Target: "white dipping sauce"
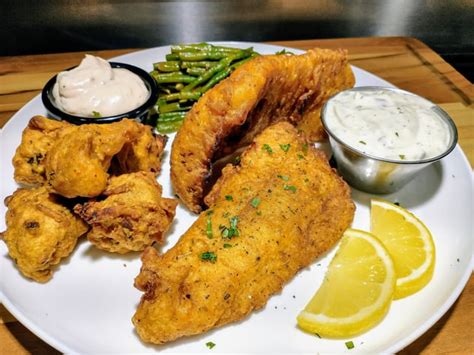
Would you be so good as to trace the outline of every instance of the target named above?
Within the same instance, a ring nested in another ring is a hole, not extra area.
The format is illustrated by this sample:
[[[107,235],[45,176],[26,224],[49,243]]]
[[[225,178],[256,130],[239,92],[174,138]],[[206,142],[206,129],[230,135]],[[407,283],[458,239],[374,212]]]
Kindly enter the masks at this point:
[[[111,116],[124,113],[132,110],[143,104],[149,96],[149,92],[146,87],[142,79],[137,75],[126,69],[120,68],[112,68],[110,64],[104,59],[87,54],[78,67],[68,71],[59,72],[57,80],[53,88],[53,94],[56,106],[62,110],[68,113],[85,117],[100,117]]]
[[[406,160],[411,161],[432,158],[446,151],[451,140],[450,130],[446,122],[432,109],[434,105],[428,101],[419,97],[390,90],[377,90],[353,91],[349,90],[341,93],[328,101],[325,113],[325,124],[331,133],[346,144],[358,150],[379,158],[394,160]]]

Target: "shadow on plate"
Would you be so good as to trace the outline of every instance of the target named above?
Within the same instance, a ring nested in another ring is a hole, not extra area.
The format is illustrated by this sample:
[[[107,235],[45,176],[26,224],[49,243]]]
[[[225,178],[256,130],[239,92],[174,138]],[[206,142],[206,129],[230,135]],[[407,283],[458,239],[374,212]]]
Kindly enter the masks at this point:
[[[82,255],[94,262],[94,261],[98,261],[103,258],[106,258],[115,260],[119,260],[125,262],[130,262],[135,260],[140,259],[141,251],[134,252],[130,252],[126,254],[121,254],[108,252],[103,250],[99,249],[92,244],[90,244],[82,253]]]
[[[400,190],[390,194],[380,195],[366,193],[356,189],[352,188],[352,198],[358,203],[370,207],[370,200],[374,198],[380,198],[398,204],[403,207],[408,209],[416,207],[425,203],[435,196],[442,183],[443,177],[443,169],[441,161],[427,167],[418,174],[415,178],[402,188]]]

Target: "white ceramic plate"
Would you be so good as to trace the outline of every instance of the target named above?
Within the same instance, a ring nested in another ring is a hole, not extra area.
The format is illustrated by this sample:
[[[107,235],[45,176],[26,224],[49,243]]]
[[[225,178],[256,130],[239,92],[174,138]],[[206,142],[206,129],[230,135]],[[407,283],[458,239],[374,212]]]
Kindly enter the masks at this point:
[[[267,306],[244,320],[200,335],[161,346],[148,345],[140,341],[130,321],[142,294],[132,286],[141,265],[139,252],[124,256],[101,252],[83,239],[70,257],[61,263],[52,280],[45,284],[39,284],[22,277],[7,254],[5,243],[0,243],[0,300],[14,316],[34,333],[60,351],[70,353],[131,353],[155,351],[197,353],[226,352],[241,353],[246,352],[291,353],[346,352],[345,340],[325,340],[302,332],[296,326],[296,315],[305,305],[319,286],[333,251],[301,272],[278,294],[269,299]],[[423,333],[445,313],[460,294],[470,275],[473,243],[473,188],[469,163],[458,146],[446,159],[427,168],[413,181],[399,192],[385,197],[389,200],[398,201],[422,219],[432,232],[436,244],[437,260],[433,280],[422,291],[408,298],[393,302],[389,313],[380,324],[368,332],[352,339],[355,347],[351,352],[395,352],[406,346]],[[0,136],[0,201],[18,188],[13,179],[12,157],[21,139],[21,133],[30,118],[36,114],[46,114],[40,98],[36,97],[21,109],[5,126]],[[153,62],[163,60],[170,47],[160,47],[120,56],[113,60],[136,65],[150,71]],[[179,206],[165,250],[172,246],[193,222],[195,217]],[[353,227],[367,230],[369,226],[369,195],[354,190],[353,197],[358,206]],[[371,85],[391,85],[370,73],[354,68],[358,86]],[[274,53],[284,48],[256,43],[229,42],[224,44],[241,47],[253,46],[255,50],[263,54]],[[170,184],[168,154],[158,181],[164,186],[164,196],[173,196]],[[5,229],[4,217],[5,207],[0,204],[0,231]],[[210,340],[217,345],[210,351],[205,345]],[[288,49],[296,53],[302,51]]]

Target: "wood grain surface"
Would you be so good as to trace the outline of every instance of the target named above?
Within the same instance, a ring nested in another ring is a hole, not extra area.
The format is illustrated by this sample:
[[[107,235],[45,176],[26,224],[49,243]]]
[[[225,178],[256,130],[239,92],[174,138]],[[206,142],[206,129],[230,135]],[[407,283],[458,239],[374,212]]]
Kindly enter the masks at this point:
[[[474,86],[433,51],[421,42],[413,38],[397,37],[386,38],[360,38],[271,42],[274,44],[303,49],[318,47],[347,49],[351,64],[366,70],[384,79],[401,88],[421,95],[441,105],[452,117],[456,123],[459,133],[459,143],[474,167]],[[4,125],[22,106],[38,94],[46,82],[59,71],[78,64],[85,52],[9,57],[0,57],[0,128]],[[461,296],[446,314],[420,338],[403,350],[400,354],[439,354],[454,353],[461,354],[474,352],[474,278],[472,275]],[[17,321],[4,307],[0,304],[0,354],[53,354],[58,352],[37,337]],[[87,52],[108,58],[133,51],[132,49]]]

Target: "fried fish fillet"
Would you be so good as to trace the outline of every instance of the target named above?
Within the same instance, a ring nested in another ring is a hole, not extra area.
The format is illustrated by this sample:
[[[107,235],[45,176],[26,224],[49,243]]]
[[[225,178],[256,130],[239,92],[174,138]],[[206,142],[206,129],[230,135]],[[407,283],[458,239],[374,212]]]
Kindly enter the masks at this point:
[[[286,120],[302,129],[312,142],[321,139],[324,133],[319,117],[321,107],[328,98],[338,92],[354,85],[354,77],[345,51],[339,50],[312,49],[302,55],[278,55],[260,56],[240,66],[227,78],[210,90],[196,103],[188,114],[173,143],[171,154],[171,176],[174,189],[176,193],[190,210],[198,214],[202,208],[202,200],[208,190],[208,181],[212,174],[212,164],[219,159],[250,143],[264,128],[274,122]]]
[[[75,215],[58,200],[58,196],[49,193],[44,186],[30,189],[21,188],[15,191],[12,196],[8,197],[5,202],[8,209],[6,216],[6,222],[7,230],[0,235],[7,245],[10,257],[14,260],[22,274],[38,282],[47,282],[52,276],[54,266],[71,253],[74,248],[79,237],[85,234],[88,229],[88,225]]]
[[[17,148],[16,152],[13,159],[14,173],[14,178],[16,182],[27,185],[41,185],[45,183],[45,175],[44,160],[47,153],[53,144],[64,131],[65,128],[72,127],[72,125],[66,122],[49,119],[39,115],[33,117],[29,122],[27,127],[23,130],[21,143]]]
[[[92,228],[87,235],[88,239],[99,248],[110,252],[125,253],[132,251],[140,251],[156,242],[161,243],[174,217],[178,200],[161,197],[162,189],[158,183],[154,174],[149,172],[138,172],[109,178],[107,187],[103,193],[106,199],[87,202],[83,205],[76,205],[74,209]]]
[[[133,120],[125,119],[118,122],[107,124],[91,124],[76,126],[69,130],[55,141],[46,155],[45,167],[47,182],[52,191],[68,198],[81,197],[96,197],[106,188],[112,159],[116,159],[118,168],[117,174],[133,172],[141,170],[159,172],[161,161],[160,157],[165,144],[165,138],[152,136],[151,127],[142,125]]]
[[[335,244],[352,221],[355,209],[348,186],[331,168],[323,153],[308,146],[292,125],[286,122],[280,122],[264,130],[242,155],[239,166],[228,165],[206,199],[211,209],[200,214],[196,221],[171,250],[160,256],[154,248],[147,248],[142,255],[143,264],[140,273],[135,280],[135,286],[145,292],[133,318],[133,322],[139,335],[144,341],[160,344],[182,337],[201,333],[216,327],[243,319],[252,311],[263,307],[271,296],[280,290],[301,269],[307,266]]]

